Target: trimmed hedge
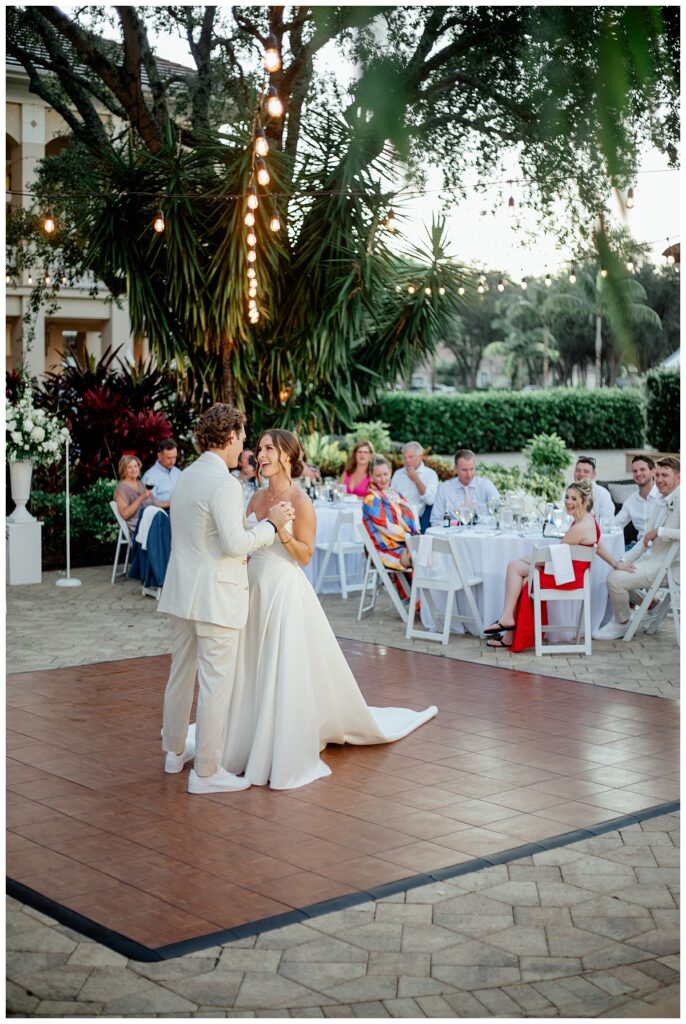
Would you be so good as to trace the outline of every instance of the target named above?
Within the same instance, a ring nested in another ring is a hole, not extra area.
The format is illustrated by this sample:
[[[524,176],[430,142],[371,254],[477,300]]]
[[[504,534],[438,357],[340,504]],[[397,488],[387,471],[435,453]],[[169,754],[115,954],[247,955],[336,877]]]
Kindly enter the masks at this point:
[[[539,392],[490,391],[455,395],[388,392],[381,397],[373,413],[387,423],[394,440],[416,440],[436,452],[451,453],[458,447],[472,448],[478,453],[520,451],[534,434],[557,432],[572,449],[586,448],[591,449],[639,447],[644,443],[645,423],[645,405],[642,391],[635,389],[611,389],[555,388]]]
[[[650,445],[659,451],[666,452],[680,452],[680,372],[655,369],[647,373],[646,382],[647,404],[647,439]]]

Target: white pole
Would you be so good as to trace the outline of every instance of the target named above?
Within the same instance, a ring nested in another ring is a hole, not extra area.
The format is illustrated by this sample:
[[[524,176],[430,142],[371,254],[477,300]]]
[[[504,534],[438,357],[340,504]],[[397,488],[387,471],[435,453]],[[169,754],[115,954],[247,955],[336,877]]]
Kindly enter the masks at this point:
[[[65,439],[66,443],[66,491],[65,500],[66,522],[66,555],[67,573],[66,578],[58,578],[56,581],[56,586],[67,587],[76,587],[81,586],[81,581],[76,578],[71,578],[70,571],[70,504],[69,481],[69,458],[70,438],[68,434]]]

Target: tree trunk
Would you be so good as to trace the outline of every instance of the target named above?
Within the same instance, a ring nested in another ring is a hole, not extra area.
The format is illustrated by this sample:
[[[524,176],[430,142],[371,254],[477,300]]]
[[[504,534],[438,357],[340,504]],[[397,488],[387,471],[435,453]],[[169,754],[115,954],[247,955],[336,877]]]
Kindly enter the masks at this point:
[[[221,378],[221,401],[232,405],[236,405],[236,389],[231,357],[232,356],[233,346],[231,339],[227,339],[222,343],[221,356],[222,375]]]
[[[542,386],[544,390],[547,387],[549,370],[549,333],[547,325],[544,324],[543,331],[543,363]]]
[[[601,356],[602,352],[602,317],[597,313],[596,318],[595,351],[595,375],[596,387],[600,388],[602,384]]]

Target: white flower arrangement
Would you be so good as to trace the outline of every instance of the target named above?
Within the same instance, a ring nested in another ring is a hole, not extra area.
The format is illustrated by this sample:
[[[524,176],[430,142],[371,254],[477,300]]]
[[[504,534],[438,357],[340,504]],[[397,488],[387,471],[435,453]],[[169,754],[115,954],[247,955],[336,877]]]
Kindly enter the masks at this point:
[[[30,461],[35,465],[50,465],[58,460],[61,447],[69,433],[66,427],[62,427],[56,417],[39,408],[34,407],[30,388],[26,388],[20,395],[15,405],[6,400],[6,456],[9,461]]]

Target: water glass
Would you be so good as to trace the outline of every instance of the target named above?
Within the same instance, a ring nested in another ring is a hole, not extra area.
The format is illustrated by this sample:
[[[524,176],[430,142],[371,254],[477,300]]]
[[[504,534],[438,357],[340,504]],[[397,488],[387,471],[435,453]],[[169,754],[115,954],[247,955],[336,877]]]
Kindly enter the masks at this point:
[[[511,508],[502,508],[500,515],[500,522],[503,529],[510,531],[513,529],[514,520],[513,513]]]

